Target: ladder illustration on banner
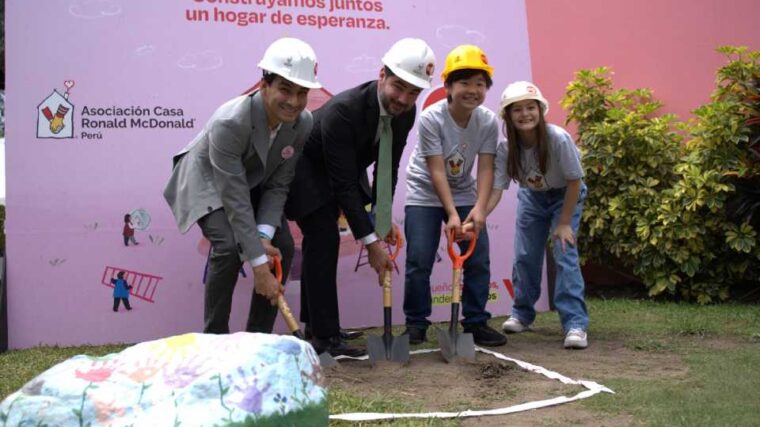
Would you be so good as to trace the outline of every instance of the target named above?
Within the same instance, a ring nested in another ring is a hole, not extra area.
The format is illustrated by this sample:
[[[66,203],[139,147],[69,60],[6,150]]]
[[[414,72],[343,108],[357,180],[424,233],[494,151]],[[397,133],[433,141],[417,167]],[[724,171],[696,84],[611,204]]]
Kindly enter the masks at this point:
[[[124,271],[124,279],[133,288],[129,291],[131,296],[154,304],[154,295],[159,283],[163,278],[158,276],[139,272],[117,267],[106,266],[100,283],[113,289],[114,287],[110,280],[117,277],[118,272]]]

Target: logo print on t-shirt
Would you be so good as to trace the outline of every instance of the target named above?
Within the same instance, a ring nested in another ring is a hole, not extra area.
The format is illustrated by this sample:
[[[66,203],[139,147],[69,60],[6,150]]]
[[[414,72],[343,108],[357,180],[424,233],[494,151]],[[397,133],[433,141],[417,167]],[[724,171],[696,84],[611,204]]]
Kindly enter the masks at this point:
[[[525,181],[525,185],[529,188],[537,190],[544,189],[546,186],[545,182],[544,177],[539,171],[535,169],[531,169],[527,175]]]
[[[462,176],[464,172],[464,157],[461,153],[457,151],[448,158],[447,157],[446,162],[447,176],[454,178],[458,178]]]

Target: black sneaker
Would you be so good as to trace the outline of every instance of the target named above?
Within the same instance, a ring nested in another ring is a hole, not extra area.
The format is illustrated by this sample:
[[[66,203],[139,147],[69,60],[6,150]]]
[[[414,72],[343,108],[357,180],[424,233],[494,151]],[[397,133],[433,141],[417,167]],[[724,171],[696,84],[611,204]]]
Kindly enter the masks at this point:
[[[366,355],[366,351],[362,348],[358,347],[353,347],[344,342],[339,336],[335,336],[325,339],[314,337],[311,342],[317,353],[320,354],[326,351],[330,353],[333,356],[340,356],[340,355],[352,357],[360,357]]]
[[[426,341],[426,329],[419,328],[413,327],[407,327],[401,335],[409,335],[409,343],[413,345],[417,345],[422,343]]]
[[[508,342],[506,336],[505,336],[489,326],[485,321],[481,323],[469,324],[464,324],[463,327],[465,333],[472,333],[474,339],[474,343],[478,345],[491,347],[504,345]]]

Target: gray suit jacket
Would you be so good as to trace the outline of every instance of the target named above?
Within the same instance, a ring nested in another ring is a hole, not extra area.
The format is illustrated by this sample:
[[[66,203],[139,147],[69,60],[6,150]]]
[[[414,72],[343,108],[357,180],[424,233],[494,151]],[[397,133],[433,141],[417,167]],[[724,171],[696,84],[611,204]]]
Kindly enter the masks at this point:
[[[257,234],[257,223],[270,225],[276,228],[280,225],[284,205],[297,161],[313,123],[311,113],[305,109],[294,123],[283,123],[273,143],[269,148],[270,132],[261,94],[257,92],[251,95],[234,98],[218,108],[200,133],[192,142],[174,157],[174,170],[164,191],[164,196],[171,208],[180,231],[184,234],[200,218],[217,209],[223,208],[233,231],[242,261],[250,261],[265,253]],[[257,212],[253,212],[250,193],[257,186],[261,194]]]

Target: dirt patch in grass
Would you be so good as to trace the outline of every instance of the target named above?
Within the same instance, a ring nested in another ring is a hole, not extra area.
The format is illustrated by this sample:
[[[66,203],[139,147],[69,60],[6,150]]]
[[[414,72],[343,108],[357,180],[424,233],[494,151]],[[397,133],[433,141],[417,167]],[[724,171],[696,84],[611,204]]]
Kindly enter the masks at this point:
[[[392,395],[420,407],[421,411],[459,411],[469,409],[490,409],[559,396],[564,394],[571,395],[582,391],[583,387],[563,384],[523,370],[514,364],[498,360],[492,356],[478,353],[474,363],[462,362],[446,363],[441,355],[436,353],[412,355],[409,365],[403,366],[384,362],[373,366],[368,362],[360,361],[343,362],[339,367],[327,372],[330,385],[339,385],[343,391],[370,397],[374,395]]]
[[[329,383],[353,394],[370,398],[392,396],[419,407],[421,411],[460,411],[470,409],[493,409],[562,396],[572,396],[584,390],[582,386],[567,385],[521,369],[516,364],[505,362],[483,353],[477,353],[475,363],[460,362],[447,364],[438,352],[412,355],[409,364],[405,366],[389,363],[381,363],[374,367],[364,361],[343,362],[339,367],[327,372]],[[585,379],[604,384],[606,378],[683,378],[688,374],[679,356],[669,351],[641,351],[621,340],[594,341],[591,336],[589,349],[570,352],[562,347],[562,335],[557,331],[540,329],[524,334],[510,336],[508,345],[492,349],[507,356],[541,366],[574,379]],[[602,420],[577,402],[508,415],[464,419],[462,423],[467,426],[538,425],[548,426],[585,425],[593,426],[632,425],[633,417],[624,413]]]

